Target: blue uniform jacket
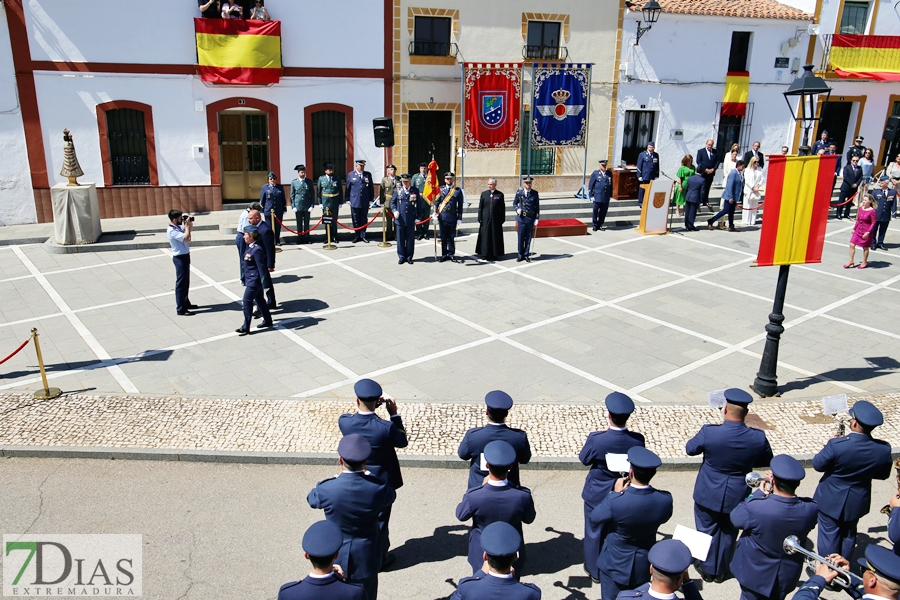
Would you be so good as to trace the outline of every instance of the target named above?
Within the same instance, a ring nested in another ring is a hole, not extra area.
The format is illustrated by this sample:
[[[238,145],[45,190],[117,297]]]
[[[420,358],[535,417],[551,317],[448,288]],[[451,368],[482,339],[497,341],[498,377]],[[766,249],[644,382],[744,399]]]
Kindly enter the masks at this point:
[[[401,184],[396,188],[390,201],[390,209],[392,213],[400,213],[396,218],[397,225],[401,227],[414,226],[416,221],[417,211],[417,203],[420,193],[416,187],[411,186],[408,190]]]
[[[706,183],[702,175],[696,174],[688,178],[684,185],[685,203],[700,204]]]
[[[582,495],[584,502],[591,508],[595,507],[612,492],[616,479],[622,477],[620,473],[611,471],[607,468],[606,459],[606,454],[626,454],[631,447],[640,446],[645,446],[645,440],[642,434],[625,430],[609,430],[590,433],[578,457],[584,465],[591,467],[586,477]]]
[[[254,242],[247,249],[244,254],[244,270],[245,286],[248,288],[264,287],[266,281],[269,276],[266,265],[266,251],[260,246],[258,242]]]
[[[540,209],[539,204],[539,195],[537,191],[533,189],[526,193],[523,187],[516,192],[513,203],[513,210],[522,209],[522,215],[517,214],[516,220],[520,222],[529,223],[539,218]]]
[[[284,191],[281,185],[277,184],[273,186],[267,183],[262,186],[260,194],[260,202],[263,206],[263,213],[267,216],[274,210],[275,214],[281,218],[286,210],[286,203]]]
[[[593,202],[606,203],[610,201],[612,188],[612,179],[610,170],[603,172],[599,169],[594,171],[591,175],[588,186],[589,194]]]
[[[890,222],[897,196],[897,191],[892,189],[883,190],[879,187],[870,192],[875,200],[876,220],[882,222]]]
[[[380,478],[364,472],[343,472],[338,476],[320,481],[308,495],[307,500],[313,509],[324,509],[326,519],[338,525],[343,535],[343,542],[336,561],[343,569],[346,576],[353,580],[361,580],[376,576],[381,566],[382,556],[377,518],[380,511],[394,502],[397,493]]]
[[[686,453],[690,456],[703,455],[703,462],[697,476],[693,496],[695,503],[709,510],[727,513],[747,497],[749,491],[745,482],[745,475],[755,468],[767,466],[772,458],[773,453],[765,434],[762,430],[751,428],[742,422],[726,421],[718,425],[704,425],[697,434],[686,443]]]
[[[461,190],[457,186],[451,187],[445,185],[440,187],[440,193],[435,204],[440,210],[439,216],[440,220],[449,223],[454,223],[462,218],[463,210],[463,195]],[[449,201],[444,207],[444,202],[452,190],[454,192]]]
[[[511,468],[507,479],[515,486],[520,484],[519,464],[526,464],[530,461],[532,454],[527,435],[523,430],[509,427],[505,424],[490,424],[485,426],[472,428],[466,432],[458,450],[458,454],[461,459],[470,461],[470,469],[468,483],[469,489],[481,486],[488,472],[480,469],[481,455],[486,445],[492,441],[499,440],[507,442],[515,449],[517,462]]]
[[[286,583],[280,588],[277,600],[369,600],[361,584],[342,581],[336,574],[325,578],[309,577],[297,582]]]
[[[721,197],[723,201],[734,200],[735,204],[741,204],[742,202],[744,190],[744,181],[741,172],[736,169],[734,169],[728,176],[723,192]]]
[[[343,435],[359,434],[366,438],[372,448],[371,454],[367,462],[367,468],[374,475],[383,479],[394,489],[399,489],[403,484],[400,467],[395,448],[405,448],[408,444],[407,435],[402,423],[401,417],[397,415],[388,420],[383,419],[373,413],[367,414],[354,413],[341,415],[338,421],[339,427]]]
[[[796,496],[785,497],[772,494],[765,496],[758,489],[752,496],[734,508],[730,517],[732,524],[743,531],[738,541],[733,559],[730,566],[732,572],[741,585],[763,596],[771,596],[776,580],[783,595],[793,590],[799,580],[804,556],[797,554],[789,555],[783,551],[783,542],[787,536],[796,535],[802,542],[817,523],[818,508],[813,500]]]
[[[515,527],[524,540],[522,523],[530,524],[536,519],[536,509],[529,488],[510,486],[512,485],[498,486],[486,484],[476,488],[468,489],[456,509],[456,517],[461,521],[473,520],[473,528],[469,535],[468,560],[474,571],[480,569],[484,562],[481,541],[481,533],[486,526],[498,521],[505,522]]]
[[[651,583],[647,583],[633,590],[621,591],[617,597],[618,599],[627,600],[637,599],[646,600],[653,600],[648,591],[650,588]],[[683,595],[683,600],[703,600],[697,585],[692,581],[687,581],[682,584],[681,591]]]
[[[900,508],[893,508],[889,517],[888,532],[888,539],[893,545],[894,554],[900,555]]]
[[[826,150],[830,142],[828,141],[816,140],[818,141],[814,142],[811,148],[811,155],[817,155],[820,150]]]
[[[263,220],[257,226],[260,237],[258,243],[261,243],[265,251],[267,268],[275,268],[275,237],[271,227],[267,222]]]
[[[450,596],[450,600],[541,600],[541,591],[536,585],[517,581],[514,577],[503,578],[481,573],[461,579],[455,592]]]
[[[871,480],[876,479],[887,479],[891,472],[891,446],[886,442],[875,439],[866,434],[852,433],[847,436],[830,439],[823,449],[813,457],[813,466],[816,471],[823,473],[813,496],[821,512],[837,520],[850,521],[860,518],[869,512],[871,499]]]
[[[360,173],[354,170],[348,174],[346,182],[346,197],[349,201],[352,208],[368,208],[371,203],[374,199],[374,182],[371,173],[364,171]]]
[[[659,155],[655,152],[651,153],[645,150],[639,156],[636,165],[639,179],[642,183],[646,183],[659,177]]]
[[[648,557],[649,550],[655,544],[658,527],[669,520],[673,513],[673,500],[670,493],[649,486],[641,489],[630,487],[621,492],[612,492],[591,512],[590,519],[593,526],[605,525],[610,528],[597,562],[600,570],[610,575],[615,582],[621,586],[628,586],[633,574],[649,574],[650,563]]]

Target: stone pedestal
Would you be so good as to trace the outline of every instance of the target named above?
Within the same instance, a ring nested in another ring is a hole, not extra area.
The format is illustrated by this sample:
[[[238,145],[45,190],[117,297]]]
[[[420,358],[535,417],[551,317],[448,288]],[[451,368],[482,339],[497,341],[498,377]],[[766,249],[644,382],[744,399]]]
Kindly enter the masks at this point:
[[[102,233],[100,221],[100,214],[96,184],[88,183],[72,186],[60,182],[51,188],[51,196],[53,212],[55,241],[57,244],[64,245],[89,244],[97,241]]]

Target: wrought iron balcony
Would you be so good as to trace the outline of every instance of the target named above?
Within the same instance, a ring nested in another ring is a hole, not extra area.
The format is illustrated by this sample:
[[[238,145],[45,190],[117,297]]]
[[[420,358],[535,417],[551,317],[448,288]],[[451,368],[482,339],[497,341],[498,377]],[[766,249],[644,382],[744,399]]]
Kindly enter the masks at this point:
[[[833,34],[818,35],[818,40],[822,47],[822,53],[821,60],[817,68],[819,72],[833,71],[833,70],[830,64],[830,57]]]
[[[534,45],[524,45],[522,54],[523,58],[534,60],[562,60],[564,61],[568,59],[568,51],[566,47],[560,46]]]
[[[455,57],[458,53],[458,44],[452,43],[423,41],[410,41],[408,48],[408,53],[412,56],[440,56],[444,57],[449,56]]]

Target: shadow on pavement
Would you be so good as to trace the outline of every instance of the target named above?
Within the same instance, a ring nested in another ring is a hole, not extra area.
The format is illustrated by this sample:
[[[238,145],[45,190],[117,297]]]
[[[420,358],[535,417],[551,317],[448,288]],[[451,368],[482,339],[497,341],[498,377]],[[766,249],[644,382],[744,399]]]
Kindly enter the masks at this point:
[[[66,362],[49,364],[45,364],[45,371],[49,373],[62,372],[72,370],[87,369],[88,367],[100,365],[103,361],[97,360],[84,361]],[[171,350],[151,350],[124,361],[114,363],[117,364],[126,364],[138,362],[153,361],[167,361],[174,352]],[[36,365],[33,369],[16,371],[0,375],[0,381],[12,380],[21,377],[38,374],[39,370]]]
[[[558,531],[548,526],[545,531],[556,533],[556,537],[540,542],[530,544],[526,542],[527,560],[526,567],[523,575],[526,579],[530,576],[541,574],[551,574],[556,573],[583,562],[583,542],[571,533]]]
[[[821,373],[816,376],[812,376],[792,381],[779,386],[779,389],[782,393],[795,390],[801,390],[821,381],[816,377],[824,377],[832,380],[846,382],[860,382],[878,377],[900,369],[900,362],[891,357],[866,357],[864,360],[871,366],[864,368],[839,368]]]
[[[466,524],[436,527],[432,535],[420,538],[409,539],[402,545],[392,550],[396,558],[392,570],[396,570],[411,567],[422,563],[439,562],[466,555],[468,546],[468,533],[470,528]]]
[[[308,313],[326,309],[330,306],[325,302],[318,299],[293,299],[279,304],[278,307],[282,314],[287,315],[293,313]]]

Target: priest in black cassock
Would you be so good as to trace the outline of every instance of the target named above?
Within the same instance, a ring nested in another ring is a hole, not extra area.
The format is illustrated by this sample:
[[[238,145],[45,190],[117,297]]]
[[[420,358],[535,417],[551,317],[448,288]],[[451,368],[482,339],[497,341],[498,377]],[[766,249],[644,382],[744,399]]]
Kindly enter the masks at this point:
[[[496,261],[505,254],[502,226],[505,221],[505,211],[504,194],[496,189],[497,180],[491,177],[488,181],[488,190],[481,193],[478,212],[479,231],[476,246],[476,253],[490,261]]]

